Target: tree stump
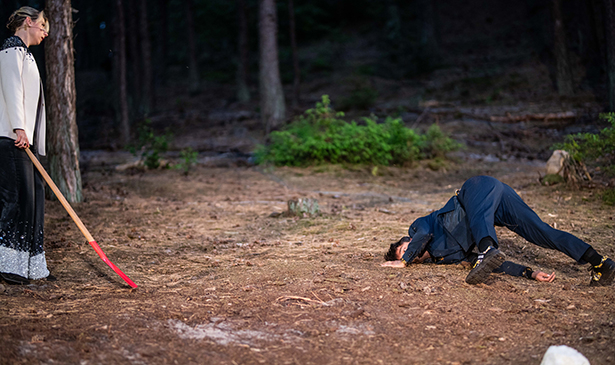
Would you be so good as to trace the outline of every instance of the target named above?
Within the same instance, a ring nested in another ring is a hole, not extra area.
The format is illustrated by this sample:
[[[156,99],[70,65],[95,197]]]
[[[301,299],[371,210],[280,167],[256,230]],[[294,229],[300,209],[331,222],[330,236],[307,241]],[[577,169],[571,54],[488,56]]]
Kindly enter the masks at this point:
[[[569,153],[563,150],[555,150],[546,165],[546,175],[541,178],[541,183],[545,185],[554,185],[560,182],[565,182],[569,184],[576,185],[583,181],[592,181],[591,177],[583,163],[572,158]]]
[[[311,216],[315,216],[319,214],[320,210],[319,205],[317,200],[312,198],[300,198],[295,200],[290,200],[287,202],[288,206],[288,211],[289,215],[294,215],[302,217]]]

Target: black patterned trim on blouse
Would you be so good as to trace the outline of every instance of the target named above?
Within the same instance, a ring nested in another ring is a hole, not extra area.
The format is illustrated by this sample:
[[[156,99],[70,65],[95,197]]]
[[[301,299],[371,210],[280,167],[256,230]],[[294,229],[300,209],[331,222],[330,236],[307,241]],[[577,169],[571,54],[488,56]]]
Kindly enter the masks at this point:
[[[0,50],[1,51],[9,48],[20,47],[24,48],[29,54],[30,52],[29,48],[25,45],[25,44],[20,37],[14,35],[8,38],[4,41]]]

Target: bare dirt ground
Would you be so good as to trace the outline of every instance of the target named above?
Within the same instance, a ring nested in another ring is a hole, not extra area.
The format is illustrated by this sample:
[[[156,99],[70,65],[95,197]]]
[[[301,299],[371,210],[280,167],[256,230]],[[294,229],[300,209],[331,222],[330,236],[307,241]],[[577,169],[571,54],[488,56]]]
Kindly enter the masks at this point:
[[[533,246],[511,232],[498,229],[502,248],[511,260],[545,271],[556,271],[557,279],[550,284],[496,274],[485,284],[470,286],[463,281],[469,269],[462,266],[417,265],[406,269],[380,268],[386,246],[404,234],[412,220],[439,208],[468,177],[489,173],[512,186],[546,222],[579,236],[608,256],[615,256],[613,210],[599,200],[599,188],[574,191],[561,186],[543,187],[536,180],[544,165],[525,161],[493,162],[477,160],[460,161],[444,170],[380,168],[376,177],[369,168],[315,167],[308,169],[198,166],[186,177],[176,170],[116,173],[109,157],[87,162],[84,176],[86,201],[74,207],[109,258],[140,286],[133,291],[97,257],[58,202],[47,202],[46,233],[48,264],[60,281],[52,283],[42,280],[23,287],[0,285],[0,363],[157,364],[219,363],[224,364],[362,364],[387,363],[432,364],[538,364],[549,345],[568,345],[581,351],[594,365],[615,362],[615,292],[613,287],[589,288],[587,270],[564,255]],[[317,198],[324,214],[313,219],[270,215],[286,211],[287,200],[299,197]]]

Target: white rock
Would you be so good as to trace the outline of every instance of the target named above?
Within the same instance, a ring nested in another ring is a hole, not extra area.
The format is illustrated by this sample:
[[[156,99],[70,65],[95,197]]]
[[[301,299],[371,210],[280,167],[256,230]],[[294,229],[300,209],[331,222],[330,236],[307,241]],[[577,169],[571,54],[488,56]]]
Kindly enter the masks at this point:
[[[549,159],[546,164],[546,174],[559,174],[562,170],[564,162],[569,156],[568,152],[561,150],[555,150],[552,155]]]
[[[542,360],[541,365],[591,365],[587,358],[583,356],[580,352],[570,347],[563,345],[559,346],[550,346],[546,352]]]

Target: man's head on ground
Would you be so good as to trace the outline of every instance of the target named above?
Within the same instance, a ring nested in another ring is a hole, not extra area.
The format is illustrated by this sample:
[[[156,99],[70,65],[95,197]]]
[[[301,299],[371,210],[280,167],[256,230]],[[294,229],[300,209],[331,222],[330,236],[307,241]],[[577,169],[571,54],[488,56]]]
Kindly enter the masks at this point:
[[[408,246],[412,239],[410,237],[404,236],[400,240],[396,242],[391,244],[389,250],[384,256],[385,260],[390,261],[400,260],[405,252]]]

